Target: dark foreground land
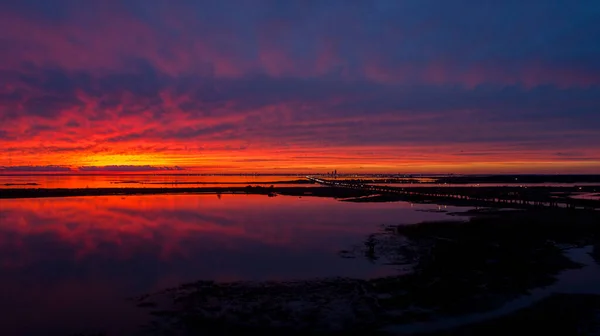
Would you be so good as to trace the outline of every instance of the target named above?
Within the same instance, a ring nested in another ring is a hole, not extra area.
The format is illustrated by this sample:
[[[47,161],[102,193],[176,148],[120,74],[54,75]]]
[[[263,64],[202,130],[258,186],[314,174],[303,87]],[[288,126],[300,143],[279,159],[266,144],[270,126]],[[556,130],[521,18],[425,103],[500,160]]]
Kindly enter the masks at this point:
[[[487,211],[471,212],[469,221],[423,223],[409,226],[387,227],[340,252],[340,257],[351,259],[365,259],[399,268],[399,275],[366,280],[342,278],[333,278],[291,282],[248,282],[218,283],[201,280],[132,299],[142,309],[147,309],[153,318],[145,328],[145,334],[158,335],[221,335],[259,333],[265,335],[333,335],[412,334],[424,331],[412,327],[414,323],[434,324],[440,320],[496,310],[512,300],[526,297],[535,289],[552,286],[563,271],[580,269],[585,266],[567,258],[566,251],[585,246],[593,247],[592,255],[597,263],[600,259],[600,212],[568,209],[539,209],[520,211]],[[428,331],[433,335],[467,335],[520,333],[524,331],[560,331],[567,335],[600,333],[597,314],[600,310],[600,298],[589,295],[554,295],[532,306],[501,317],[447,330]]]
[[[600,331],[600,295],[572,294],[555,294],[528,307],[506,316],[470,325],[423,335],[440,336],[448,336],[463,335],[467,336],[486,335],[533,334],[546,335],[598,335]]]

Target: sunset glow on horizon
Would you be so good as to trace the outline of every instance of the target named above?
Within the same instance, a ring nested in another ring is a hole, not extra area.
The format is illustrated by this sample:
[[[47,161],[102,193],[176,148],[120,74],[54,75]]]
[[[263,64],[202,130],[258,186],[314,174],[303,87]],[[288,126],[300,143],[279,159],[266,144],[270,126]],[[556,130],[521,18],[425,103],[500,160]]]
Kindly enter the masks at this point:
[[[513,1],[490,4],[469,0],[454,2],[428,0],[332,1],[114,1],[0,1],[0,173],[19,171],[110,171],[163,168],[205,173],[316,173],[334,170],[350,173],[600,173],[600,23],[600,3],[593,1],[557,1],[551,2]]]

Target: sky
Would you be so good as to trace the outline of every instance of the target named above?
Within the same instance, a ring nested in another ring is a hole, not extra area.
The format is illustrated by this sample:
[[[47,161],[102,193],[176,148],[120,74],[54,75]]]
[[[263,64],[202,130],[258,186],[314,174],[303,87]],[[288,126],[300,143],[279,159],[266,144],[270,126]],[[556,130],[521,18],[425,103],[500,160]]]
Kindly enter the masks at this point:
[[[495,1],[473,0],[305,0],[301,1],[271,0],[89,0],[0,0],[0,170],[70,170],[177,169],[206,172],[316,172],[336,170],[340,172],[531,173],[600,173],[600,3],[596,0],[513,0]]]

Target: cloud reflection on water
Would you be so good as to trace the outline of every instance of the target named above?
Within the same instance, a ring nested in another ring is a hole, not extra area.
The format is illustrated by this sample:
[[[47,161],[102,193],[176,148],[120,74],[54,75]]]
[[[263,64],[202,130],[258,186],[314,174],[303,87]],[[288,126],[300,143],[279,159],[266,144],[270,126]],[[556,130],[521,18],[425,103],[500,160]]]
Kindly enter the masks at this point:
[[[332,199],[281,197],[269,198],[257,195],[223,195],[221,199],[214,195],[161,195],[137,197],[105,197],[5,200],[0,201],[0,261],[3,271],[0,275],[0,285],[7,290],[0,294],[4,309],[13,322],[7,329],[14,330],[34,325],[48,329],[83,326],[105,326],[108,318],[114,327],[129,326],[135,312],[127,308],[123,298],[198,279],[213,279],[223,281],[297,279],[332,276],[369,277],[388,274],[394,270],[360,260],[348,261],[337,257],[340,248],[356,242],[382,224],[410,223],[444,217],[439,213],[418,212],[405,203],[382,203],[360,204],[340,202]]]

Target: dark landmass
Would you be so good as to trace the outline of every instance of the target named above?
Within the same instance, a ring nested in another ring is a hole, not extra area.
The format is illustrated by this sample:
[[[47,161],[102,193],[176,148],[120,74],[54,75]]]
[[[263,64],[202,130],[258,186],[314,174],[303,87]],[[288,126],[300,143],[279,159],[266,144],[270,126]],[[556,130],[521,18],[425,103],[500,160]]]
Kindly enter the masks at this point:
[[[340,256],[349,259],[362,259],[398,267],[399,275],[368,280],[337,278],[284,282],[251,282],[217,283],[210,281],[200,281],[135,298],[134,302],[143,309],[148,309],[153,319],[144,330],[150,335],[214,335],[259,333],[269,335],[283,334],[296,335],[379,334],[385,327],[410,325],[416,322],[433,322],[442,318],[489,311],[499,308],[508,301],[528,295],[532,289],[553,285],[561,271],[582,267],[565,256],[565,249],[592,245],[600,248],[600,212],[550,208],[546,209],[505,211],[487,209],[478,215],[473,211],[468,221],[431,222],[412,225],[387,227],[366,237],[364,242],[340,252]],[[495,328],[501,324],[503,333],[544,330],[558,330],[570,335],[593,325],[594,319],[600,300],[591,296],[555,296],[526,309],[500,318],[436,333],[440,335],[454,335],[497,334]],[[558,317],[570,307],[583,314],[567,313],[564,322]],[[551,320],[556,329],[543,325],[545,317]],[[599,248],[594,248],[594,255],[600,256]]]
[[[429,336],[449,336],[462,335],[466,336],[493,335],[528,334],[551,335],[598,335],[600,331],[600,296],[588,294],[555,294],[528,307],[502,317],[449,330],[423,334]]]
[[[40,184],[36,183],[30,182],[28,183],[8,183],[2,184],[5,186],[36,186]]]

